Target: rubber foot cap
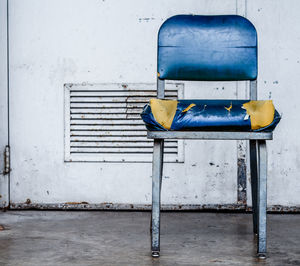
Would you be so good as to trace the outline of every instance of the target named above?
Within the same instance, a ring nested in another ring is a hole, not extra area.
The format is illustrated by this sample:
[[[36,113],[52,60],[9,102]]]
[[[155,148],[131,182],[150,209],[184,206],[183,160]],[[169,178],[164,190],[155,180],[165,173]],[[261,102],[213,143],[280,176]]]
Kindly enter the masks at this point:
[[[155,258],[161,257],[160,256],[160,252],[158,251],[152,251],[152,257]]]
[[[264,260],[266,259],[266,254],[264,253],[258,253],[257,255],[259,259]]]

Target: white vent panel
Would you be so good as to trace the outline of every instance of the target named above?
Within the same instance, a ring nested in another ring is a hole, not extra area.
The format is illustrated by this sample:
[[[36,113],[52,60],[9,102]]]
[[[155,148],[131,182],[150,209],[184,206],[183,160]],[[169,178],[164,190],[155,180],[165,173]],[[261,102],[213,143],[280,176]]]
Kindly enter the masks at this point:
[[[146,129],[140,115],[144,106],[152,98],[156,97],[156,84],[65,84],[65,161],[108,162],[152,162],[153,141],[146,138]],[[165,140],[165,162],[183,162],[183,141],[171,140]],[[183,98],[183,84],[166,83],[165,99],[172,99]]]

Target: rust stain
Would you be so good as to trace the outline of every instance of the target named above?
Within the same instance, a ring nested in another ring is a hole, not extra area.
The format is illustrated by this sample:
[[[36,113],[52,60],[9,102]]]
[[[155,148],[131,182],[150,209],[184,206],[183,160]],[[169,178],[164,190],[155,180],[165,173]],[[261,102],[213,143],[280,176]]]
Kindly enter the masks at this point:
[[[86,204],[90,204],[88,202],[84,201],[80,202],[66,202],[65,204],[73,205]]]
[[[230,112],[232,108],[232,102],[231,105],[228,107],[224,107],[226,110]]]
[[[0,225],[0,231],[6,230],[5,229],[3,225]]]
[[[65,202],[67,203],[49,204],[44,204],[34,203],[30,204],[18,203],[10,203],[10,209],[18,209],[20,210],[25,209],[48,210],[70,209],[87,210],[103,210],[107,209],[114,210],[151,210],[151,204],[143,204],[139,205],[131,204],[116,204],[109,202],[105,202],[97,204],[90,204],[86,202]],[[170,205],[162,205],[161,209],[171,211],[189,211],[194,210],[201,211],[205,211],[209,210],[218,212],[219,211],[235,211],[244,212],[248,213],[252,211],[252,208],[243,204],[203,204],[196,205],[194,204],[175,205]],[[290,206],[274,205],[267,208],[268,213],[300,213],[300,209],[299,206]],[[5,211],[5,207],[3,210]]]
[[[26,198],[25,204],[31,204],[31,200],[28,198],[27,200]]]

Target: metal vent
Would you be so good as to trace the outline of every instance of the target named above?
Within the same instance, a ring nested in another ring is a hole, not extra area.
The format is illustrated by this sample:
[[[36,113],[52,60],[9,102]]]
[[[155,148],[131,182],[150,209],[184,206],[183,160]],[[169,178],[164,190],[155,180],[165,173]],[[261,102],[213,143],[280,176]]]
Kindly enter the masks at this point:
[[[147,139],[145,126],[140,116],[144,105],[149,102],[149,99],[156,97],[156,84],[65,84],[65,161],[84,161],[119,162],[152,162],[153,141]],[[165,140],[165,162],[183,162],[183,145],[182,141],[172,140]],[[183,97],[183,84],[170,84],[166,83],[165,99],[175,99]]]

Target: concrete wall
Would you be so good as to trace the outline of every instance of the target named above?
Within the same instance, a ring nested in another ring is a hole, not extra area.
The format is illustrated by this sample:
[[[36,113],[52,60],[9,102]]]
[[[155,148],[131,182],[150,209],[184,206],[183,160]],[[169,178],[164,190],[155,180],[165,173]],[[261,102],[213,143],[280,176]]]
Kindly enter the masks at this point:
[[[12,203],[24,203],[28,199],[33,203],[41,204],[50,203],[77,202],[127,204],[149,204],[151,197],[151,165],[147,163],[65,163],[63,159],[64,151],[63,129],[64,117],[63,84],[80,82],[97,83],[136,83],[155,82],[156,64],[156,38],[159,27],[166,18],[176,14],[239,14],[248,17],[257,28],[259,39],[259,99],[273,99],[277,108],[283,115],[282,121],[276,130],[274,141],[268,143],[269,155],[269,169],[268,198],[271,205],[277,204],[289,206],[300,205],[300,186],[297,180],[300,166],[299,155],[300,143],[297,139],[300,129],[296,114],[300,112],[297,85],[300,78],[296,70],[299,70],[300,20],[297,11],[300,7],[300,1],[281,1],[189,0],[185,1],[163,0],[148,1],[144,0],[104,0],[100,1],[72,0],[29,0],[23,1],[11,0],[9,8],[10,42],[10,136],[12,152],[11,193]],[[185,163],[166,163],[163,184],[163,204],[231,204],[236,202],[237,145],[236,141],[185,141]],[[185,82],[185,98],[245,98],[248,91],[246,83],[209,83]]]

